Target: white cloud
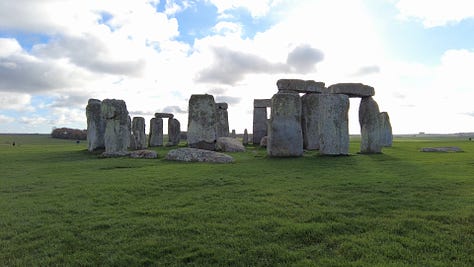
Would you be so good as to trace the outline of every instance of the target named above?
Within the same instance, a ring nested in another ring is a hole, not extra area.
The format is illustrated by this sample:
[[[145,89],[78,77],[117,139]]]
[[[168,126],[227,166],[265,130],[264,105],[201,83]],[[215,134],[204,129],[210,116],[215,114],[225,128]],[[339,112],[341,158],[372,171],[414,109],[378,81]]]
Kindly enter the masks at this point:
[[[474,2],[471,0],[438,0],[434,1],[428,0],[399,0],[396,4],[396,6],[399,10],[401,19],[415,19],[421,21],[425,27],[430,28],[430,27],[443,26],[452,23],[457,23],[465,19],[474,18]]]
[[[0,124],[5,124],[10,123],[15,121],[14,118],[0,114]]]
[[[30,112],[34,110],[31,106],[31,96],[28,94],[14,94],[10,93],[0,92],[0,105],[1,109],[5,110],[24,111]]]

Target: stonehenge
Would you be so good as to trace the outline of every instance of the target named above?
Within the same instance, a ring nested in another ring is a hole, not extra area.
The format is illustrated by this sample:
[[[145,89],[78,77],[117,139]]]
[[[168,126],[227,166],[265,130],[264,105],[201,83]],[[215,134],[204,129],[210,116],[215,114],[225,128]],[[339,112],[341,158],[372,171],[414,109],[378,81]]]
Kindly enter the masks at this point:
[[[319,100],[319,108],[321,120],[319,120],[318,127],[320,139],[320,145],[319,150],[321,155],[349,155],[349,139],[348,122],[349,96],[342,94],[321,94]]]
[[[380,114],[378,105],[372,97],[363,97],[360,103],[359,110],[359,120],[361,128],[361,138],[360,153],[365,153],[369,154],[374,153],[382,153],[381,126]]]
[[[303,135],[303,145],[304,149],[311,150],[315,150],[319,149],[320,145],[319,123],[320,119],[319,103],[320,99],[320,94],[312,93],[307,93],[301,97],[302,103],[302,115],[301,119]]]
[[[130,126],[128,113],[127,109],[126,104],[123,100],[109,99],[102,100],[101,108],[101,112],[104,117],[105,121],[105,130],[104,134],[105,154],[126,154],[130,143]]]
[[[180,140],[180,136],[181,132],[180,123],[176,118],[169,118],[168,121],[168,144],[167,142],[166,146],[175,146],[179,144]]]
[[[389,116],[387,112],[382,112],[378,115],[380,116],[381,130],[381,145],[384,147],[391,147],[393,142],[393,138],[392,129]]]
[[[216,105],[213,96],[207,94],[197,95],[191,95],[189,102],[187,140],[189,147],[194,148],[210,150],[215,150],[215,146],[217,137],[217,122]]]
[[[145,131],[145,119],[142,117],[134,117],[132,121],[131,135],[130,144],[130,148],[133,150],[141,150],[146,148],[147,147],[147,143]]]
[[[271,107],[271,99],[254,99],[253,122],[253,135],[252,140],[253,144],[260,144],[262,138],[266,136],[267,136],[267,108]]]
[[[228,137],[229,135],[229,131],[228,114],[227,110],[228,108],[228,104],[226,103],[216,103],[216,107],[217,125],[217,137]]]
[[[161,118],[155,118],[157,117],[150,119],[149,139],[149,146],[152,147],[158,147],[163,145],[163,119]]]

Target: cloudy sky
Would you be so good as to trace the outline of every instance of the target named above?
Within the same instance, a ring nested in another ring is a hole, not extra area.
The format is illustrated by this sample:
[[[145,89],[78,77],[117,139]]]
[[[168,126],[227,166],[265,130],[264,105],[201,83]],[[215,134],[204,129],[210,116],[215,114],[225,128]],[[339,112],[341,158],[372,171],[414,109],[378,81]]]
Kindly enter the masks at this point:
[[[227,102],[231,129],[252,131],[253,98],[270,98],[276,91],[276,81],[284,77],[326,82],[326,86],[341,82],[360,82],[373,86],[376,91],[375,99],[382,110],[389,112],[395,133],[441,133],[474,132],[474,2],[469,0],[184,0],[0,0],[0,132],[50,133],[53,127],[86,128],[85,108],[89,98],[113,98],[125,100],[131,116],[144,116],[148,122],[155,112],[171,112],[181,121],[182,129],[186,129],[188,100],[192,94],[213,94],[217,102]],[[359,100],[351,99],[350,133],[360,133],[357,114]]]

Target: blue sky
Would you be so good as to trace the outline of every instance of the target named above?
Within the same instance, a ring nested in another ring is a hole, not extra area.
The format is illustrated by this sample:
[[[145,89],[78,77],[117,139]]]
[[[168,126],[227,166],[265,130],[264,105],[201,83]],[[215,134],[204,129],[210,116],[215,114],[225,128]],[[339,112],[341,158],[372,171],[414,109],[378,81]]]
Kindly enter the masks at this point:
[[[283,78],[295,78],[325,82],[327,86],[341,82],[360,82],[373,86],[380,109],[389,113],[395,133],[431,132],[436,133],[474,132],[474,83],[472,77],[474,61],[474,2],[467,0],[434,1],[420,0],[239,0],[191,0],[181,1],[165,0],[65,1],[1,0],[0,5],[0,132],[49,133],[53,127],[86,128],[85,107],[89,98],[116,98],[125,100],[131,116],[144,116],[147,121],[157,112],[173,112],[185,130],[187,123],[187,104],[191,94],[212,93],[217,101],[228,102],[230,127],[238,132],[252,128],[253,98],[270,98],[276,91],[276,80]],[[353,98],[350,111],[350,133],[359,133],[357,113],[359,101]]]

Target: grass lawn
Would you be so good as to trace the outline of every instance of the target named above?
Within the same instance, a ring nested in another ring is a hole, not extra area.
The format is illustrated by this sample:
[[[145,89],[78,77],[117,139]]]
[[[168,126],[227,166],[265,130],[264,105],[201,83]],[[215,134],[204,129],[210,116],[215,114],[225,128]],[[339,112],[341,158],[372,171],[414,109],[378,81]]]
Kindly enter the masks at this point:
[[[102,159],[86,151],[86,143],[53,139],[40,135],[0,135],[0,266],[92,265],[137,266],[211,265],[218,266],[458,266],[474,266],[474,142],[451,138],[425,139],[413,138],[395,139],[393,147],[384,149],[384,155],[357,155],[359,140],[351,140],[351,157],[321,157],[315,152],[306,152],[303,158],[268,158],[264,149],[248,147],[247,152],[230,154],[237,160],[232,164],[180,163],[164,161],[167,148],[158,148],[159,159],[151,160],[118,158]],[[429,146],[460,146],[465,153],[421,153],[418,149]]]

